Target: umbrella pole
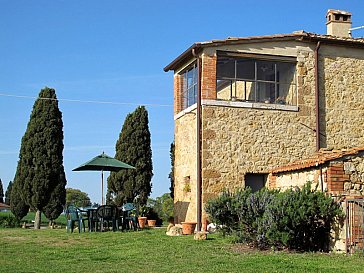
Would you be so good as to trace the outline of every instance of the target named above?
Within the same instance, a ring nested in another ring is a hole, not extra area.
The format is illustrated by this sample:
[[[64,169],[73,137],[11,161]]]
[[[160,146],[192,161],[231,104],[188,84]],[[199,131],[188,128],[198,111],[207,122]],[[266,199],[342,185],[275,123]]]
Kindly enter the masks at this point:
[[[104,205],[104,192],[103,177],[103,169],[101,174],[102,180],[102,205]]]

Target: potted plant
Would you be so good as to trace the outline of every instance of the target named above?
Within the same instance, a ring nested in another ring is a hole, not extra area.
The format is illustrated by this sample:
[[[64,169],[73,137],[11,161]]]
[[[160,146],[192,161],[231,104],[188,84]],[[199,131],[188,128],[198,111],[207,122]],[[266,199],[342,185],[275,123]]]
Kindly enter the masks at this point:
[[[182,226],[182,234],[185,235],[190,235],[194,233],[197,223],[195,222],[181,222]]]
[[[143,206],[140,206],[139,211],[138,222],[139,226],[141,229],[145,228],[145,227],[147,220],[146,213],[147,215],[147,207]]]
[[[146,217],[147,215],[147,223],[149,227],[155,227],[156,225],[156,223],[159,218],[157,213],[153,208],[149,208]]]

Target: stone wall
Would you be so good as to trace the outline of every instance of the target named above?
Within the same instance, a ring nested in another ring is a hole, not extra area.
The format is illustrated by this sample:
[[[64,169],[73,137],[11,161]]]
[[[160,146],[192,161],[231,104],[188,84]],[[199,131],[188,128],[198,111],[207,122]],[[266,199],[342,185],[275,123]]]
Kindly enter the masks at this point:
[[[202,153],[203,195],[204,201],[226,189],[235,189],[244,187],[244,176],[248,173],[268,173],[270,168],[285,164],[311,154],[315,151],[315,134],[301,125],[305,119],[301,117],[299,112],[289,111],[267,110],[256,109],[204,106],[203,111]]]
[[[319,168],[312,168],[306,169],[302,171],[295,171],[278,174],[269,174],[268,180],[267,187],[271,189],[279,189],[283,191],[291,188],[298,187],[302,188],[307,182],[312,182],[312,189],[315,189],[327,191],[327,167],[321,168],[321,172]]]
[[[322,147],[325,147],[337,149],[355,147],[360,146],[364,144],[364,134],[362,124],[363,123],[364,109],[364,50],[354,49],[338,48],[333,47],[329,49],[323,49],[322,53],[320,71],[320,82],[321,86],[320,90],[321,94],[320,101],[321,121],[322,133],[326,136],[321,136]]]
[[[197,148],[196,139],[197,135],[196,130],[196,109],[186,114],[175,120],[175,164],[174,168],[175,180],[174,197],[175,223],[179,223],[183,221],[196,221],[196,174],[197,170],[196,165],[196,158],[197,154],[196,149]]]
[[[343,163],[343,169],[345,177],[345,180],[343,186],[343,194],[347,195],[356,196],[364,196],[364,157],[363,159],[364,154],[362,152],[361,156],[350,157],[346,159]]]

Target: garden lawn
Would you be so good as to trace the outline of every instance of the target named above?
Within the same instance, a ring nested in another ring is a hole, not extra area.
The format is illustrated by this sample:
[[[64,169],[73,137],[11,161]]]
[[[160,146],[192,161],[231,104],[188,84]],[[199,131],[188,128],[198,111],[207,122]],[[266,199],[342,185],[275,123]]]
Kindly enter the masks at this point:
[[[305,254],[295,253],[245,250],[238,252],[233,250],[234,246],[230,242],[229,238],[223,238],[218,235],[209,235],[209,240],[203,241],[195,241],[192,236],[169,237],[165,235],[165,228],[149,229],[135,232],[73,233],[66,233],[66,229],[46,229],[42,230],[20,229],[0,229],[0,272],[99,272],[239,272],[359,272],[363,272],[364,260],[361,255],[347,256],[340,254],[327,254],[311,253]]]

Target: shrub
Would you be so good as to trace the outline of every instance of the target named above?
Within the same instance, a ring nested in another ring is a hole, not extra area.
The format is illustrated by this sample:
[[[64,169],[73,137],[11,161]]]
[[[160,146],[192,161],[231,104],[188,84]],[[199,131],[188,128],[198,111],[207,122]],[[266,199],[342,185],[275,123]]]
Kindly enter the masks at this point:
[[[322,192],[311,190],[311,183],[307,183],[302,189],[299,188],[291,189],[277,195],[273,202],[267,208],[264,221],[269,222],[270,226],[267,236],[272,245],[279,246],[283,246],[291,249],[307,251],[328,251],[331,230],[334,224],[344,216],[342,209],[339,204],[334,201],[331,197],[326,195]]]
[[[0,227],[5,228],[10,228],[19,227],[20,225],[20,221],[15,217],[11,214],[1,214],[0,217]]]
[[[239,242],[246,242],[261,249],[271,247],[286,248],[307,251],[327,251],[329,246],[330,236],[330,232],[334,224],[343,217],[343,212],[339,204],[334,201],[331,197],[315,190],[311,190],[311,183],[307,183],[302,189],[297,188],[288,190],[284,192],[280,192],[276,190],[268,190],[264,189],[253,194],[250,189],[240,190],[234,193],[225,191],[218,197],[208,202],[205,210],[209,215],[210,221],[223,226],[222,230],[224,234],[227,233],[234,234]]]
[[[236,196],[228,191],[224,191],[218,198],[212,199],[208,201],[205,207],[205,211],[209,214],[210,218],[210,222],[216,223],[218,228],[222,231],[224,235],[227,233],[229,234],[233,232],[238,230],[239,223],[239,219],[238,212],[239,210]]]
[[[260,191],[253,193],[251,192],[250,188],[243,191],[238,191],[237,196],[236,194],[238,204],[240,205],[238,211],[240,227],[238,231],[237,236],[238,241],[243,241],[252,244],[257,247],[261,248],[265,248],[268,244],[266,234],[269,228],[270,222],[266,223],[264,220],[264,216],[267,207],[269,207],[273,200],[275,196],[278,192],[264,189]]]

